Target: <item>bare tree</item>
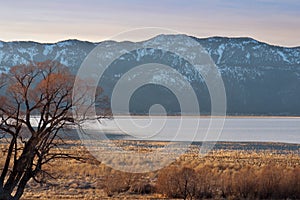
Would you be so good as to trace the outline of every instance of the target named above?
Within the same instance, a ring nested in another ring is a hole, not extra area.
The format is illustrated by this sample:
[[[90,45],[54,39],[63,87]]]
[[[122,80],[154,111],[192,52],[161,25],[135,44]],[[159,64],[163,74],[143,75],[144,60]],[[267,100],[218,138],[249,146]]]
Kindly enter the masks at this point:
[[[4,93],[0,98],[0,138],[8,142],[5,154],[5,162],[0,168],[0,200],[20,199],[24,192],[25,187],[31,178],[39,182],[39,177],[44,174],[43,165],[57,158],[77,158],[62,152],[52,150],[58,147],[59,132],[68,126],[78,125],[80,122],[72,117],[71,108],[78,107],[77,103],[82,103],[82,99],[75,103],[72,99],[72,91],[75,78],[66,67],[57,62],[51,61],[44,62],[36,63],[12,67],[6,77],[6,84],[0,84]],[[105,117],[106,113],[106,109],[99,117]],[[83,84],[83,91],[89,88]],[[2,76],[1,80],[4,80]]]

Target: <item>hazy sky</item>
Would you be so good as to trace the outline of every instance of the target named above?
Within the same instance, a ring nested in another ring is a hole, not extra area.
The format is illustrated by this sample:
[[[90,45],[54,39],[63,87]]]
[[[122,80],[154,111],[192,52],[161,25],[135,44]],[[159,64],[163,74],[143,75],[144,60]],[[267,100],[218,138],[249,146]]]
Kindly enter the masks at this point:
[[[53,0],[49,1],[43,0],[2,0],[0,5],[0,40],[6,41],[19,40],[32,40],[40,42],[54,42],[66,39],[74,38],[84,40],[97,41],[101,41],[121,32],[135,28],[148,27],[159,27],[173,29],[190,35],[194,35],[199,37],[218,36],[245,36],[252,37],[273,44],[289,46],[300,46],[300,0]]]

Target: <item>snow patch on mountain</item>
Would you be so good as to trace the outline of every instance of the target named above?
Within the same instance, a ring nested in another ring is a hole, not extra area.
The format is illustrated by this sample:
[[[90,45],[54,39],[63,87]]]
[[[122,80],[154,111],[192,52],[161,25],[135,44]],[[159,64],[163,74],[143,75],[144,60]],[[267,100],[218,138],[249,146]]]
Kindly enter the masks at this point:
[[[240,67],[223,67],[225,68],[221,68],[218,70],[222,73],[221,74],[228,76],[232,76],[231,77],[236,79],[241,82],[241,81],[246,81],[248,76],[249,79],[249,77],[254,80],[264,75],[264,72],[257,69],[246,68]],[[247,75],[247,77],[246,76],[244,75]]]
[[[32,61],[34,60],[34,56],[38,55],[39,53],[38,49],[34,47],[29,47],[31,48],[22,48],[18,49],[18,53],[19,52],[24,55],[25,54],[27,54],[28,55],[30,60]]]
[[[5,51],[4,53],[1,49],[0,52],[0,61],[1,63],[4,58],[5,54]]]
[[[225,49],[225,45],[223,44],[221,44],[218,48],[217,50],[219,57],[217,61],[217,64],[220,64],[221,62],[222,56],[223,58],[223,53]]]
[[[73,40],[68,40],[60,42],[59,43],[58,41],[57,46],[61,48],[65,48],[69,46],[72,46],[74,42]]]
[[[183,88],[186,84],[183,80],[179,79],[175,79],[174,74],[169,74],[168,72],[164,71],[163,71],[159,74],[157,74],[153,75],[152,79],[152,83],[157,84],[166,85],[164,86],[171,85],[176,88],[179,89]]]
[[[249,52],[246,54],[246,59],[249,60],[251,56]]]
[[[137,55],[136,60],[139,62],[141,59],[142,58],[147,54],[146,49],[138,49],[137,51]]]
[[[66,61],[66,59],[62,57],[60,60],[60,62],[62,65],[69,66],[69,63],[67,59]]]
[[[44,56],[46,56],[53,52],[54,46],[56,45],[45,45],[43,53]]]
[[[0,66],[0,74],[3,73],[8,73],[10,69],[9,67],[4,66]]]
[[[286,55],[281,51],[278,50],[277,52],[282,58],[285,62],[291,63],[288,59]]]

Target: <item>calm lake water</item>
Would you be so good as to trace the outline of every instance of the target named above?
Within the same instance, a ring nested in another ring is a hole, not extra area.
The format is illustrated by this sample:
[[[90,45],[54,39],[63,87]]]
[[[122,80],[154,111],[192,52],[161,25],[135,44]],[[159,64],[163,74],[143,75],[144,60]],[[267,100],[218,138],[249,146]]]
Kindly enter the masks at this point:
[[[117,117],[113,120],[105,120],[102,124],[92,123],[87,124],[86,128],[94,134],[99,133],[105,133],[109,138],[145,140],[190,141],[211,141],[256,142],[279,142],[300,144],[300,118],[292,117],[227,117],[224,121],[220,118],[214,118],[211,122],[210,118],[190,117],[170,117],[166,118],[162,117],[154,117],[151,119],[144,117],[135,117],[131,119],[128,117]]]

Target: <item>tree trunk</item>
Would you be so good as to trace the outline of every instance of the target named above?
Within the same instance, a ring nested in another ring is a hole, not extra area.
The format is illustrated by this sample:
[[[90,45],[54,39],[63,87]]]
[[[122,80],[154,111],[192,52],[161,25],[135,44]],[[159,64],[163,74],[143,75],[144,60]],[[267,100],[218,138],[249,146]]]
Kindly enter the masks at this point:
[[[10,194],[4,191],[3,188],[0,188],[0,200],[12,200],[13,198]]]
[[[13,152],[13,148],[16,142],[16,137],[13,137],[9,146],[8,152],[6,158],[6,159],[3,170],[2,169],[2,173],[0,179],[0,188],[2,188],[3,190],[3,186],[5,178],[8,172],[9,166],[11,161],[11,157]],[[1,193],[1,189],[0,190]]]
[[[35,146],[36,146],[38,142],[38,138],[31,138],[25,146],[21,156],[20,157],[14,164],[13,169],[3,189],[4,190],[4,194],[7,193],[11,195],[11,194],[15,188],[17,188],[17,192],[15,196],[20,194],[23,194],[25,186],[30,179],[31,177],[31,170],[32,164],[35,154]],[[20,198],[21,196],[18,198],[10,198],[16,200]],[[2,200],[1,197],[0,200]]]
[[[13,200],[19,200],[23,194],[28,181],[31,179],[31,172],[28,171],[28,173],[27,171],[21,180],[18,186],[15,196],[14,196]]]

